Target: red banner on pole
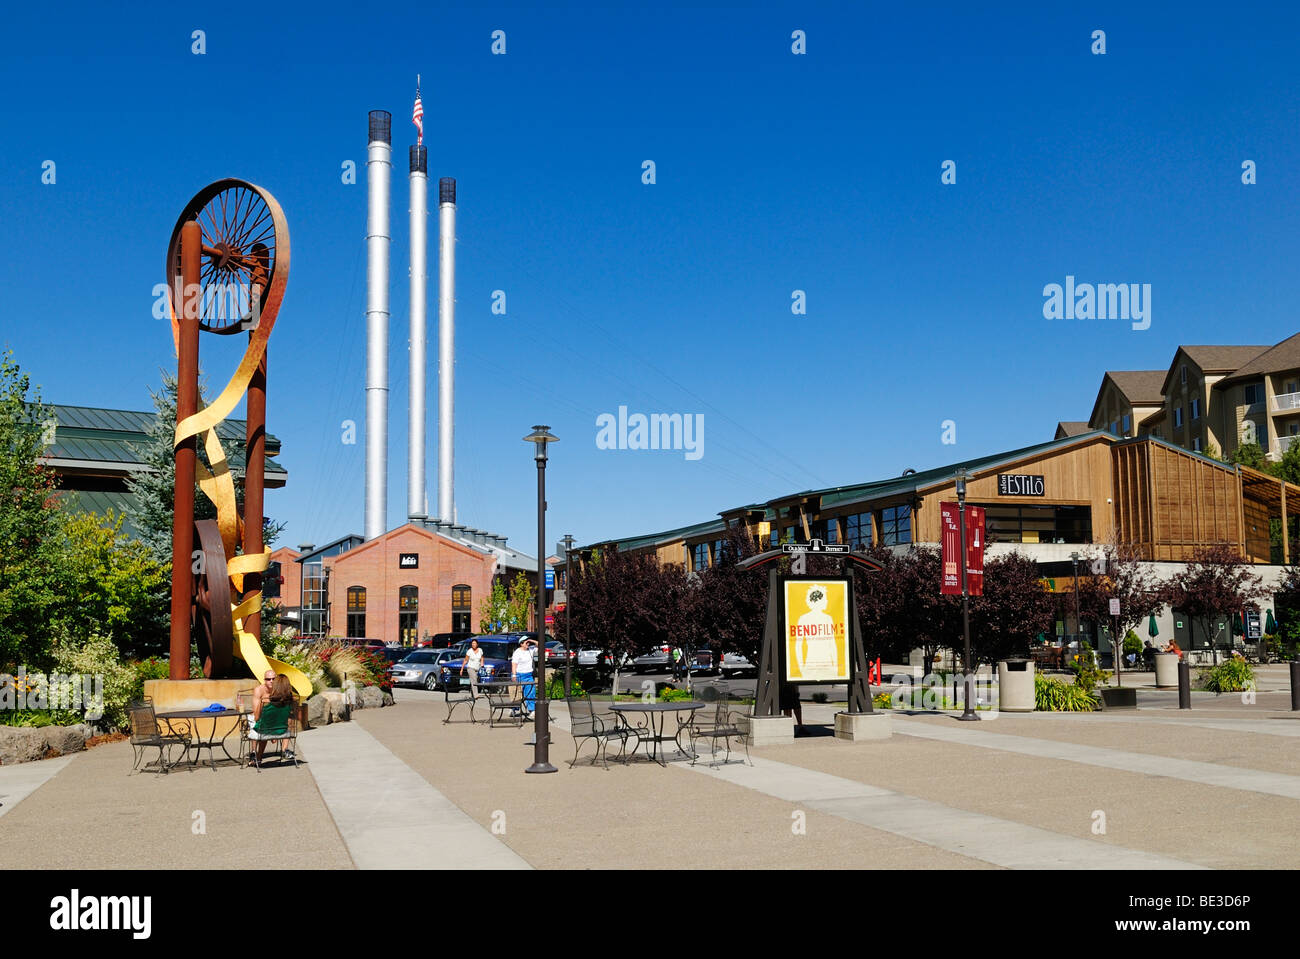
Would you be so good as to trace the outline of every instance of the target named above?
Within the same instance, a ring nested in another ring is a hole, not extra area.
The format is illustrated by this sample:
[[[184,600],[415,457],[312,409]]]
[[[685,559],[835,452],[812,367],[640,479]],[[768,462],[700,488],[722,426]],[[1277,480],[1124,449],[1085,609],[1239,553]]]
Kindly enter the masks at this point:
[[[967,578],[968,596],[983,596],[985,528],[985,508],[976,506],[966,506],[966,520],[968,547],[967,556]]]
[[[962,595],[961,571],[959,557],[961,537],[961,523],[959,503],[940,503],[941,521],[941,562],[942,568],[941,595]],[[983,558],[985,539],[985,511],[983,507],[967,506],[965,511],[966,535],[967,588],[969,596],[983,596]]]
[[[960,595],[962,591],[961,586],[961,575],[958,558],[961,540],[958,503],[942,502],[940,506],[941,516],[941,558],[942,572],[941,595]]]

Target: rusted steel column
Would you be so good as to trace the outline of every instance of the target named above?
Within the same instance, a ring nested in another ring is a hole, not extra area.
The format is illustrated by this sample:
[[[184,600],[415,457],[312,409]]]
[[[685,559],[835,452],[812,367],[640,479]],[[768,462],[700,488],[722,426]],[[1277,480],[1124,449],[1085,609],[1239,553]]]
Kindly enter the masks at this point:
[[[245,555],[259,554],[264,550],[263,536],[267,360],[265,351],[258,366],[251,378],[247,395],[247,406],[243,551]],[[254,311],[254,327],[249,331],[250,342],[255,333],[261,299],[266,289],[266,247],[259,245],[260,249],[253,250],[258,263],[252,278],[252,307]],[[254,572],[244,576],[244,596],[262,587],[262,574]],[[244,629],[260,639],[260,614],[254,613],[245,620]]]
[[[175,448],[175,465],[169,675],[172,680],[188,680],[190,673],[193,578],[192,563],[194,525],[196,437],[189,437]],[[189,221],[181,229],[181,271],[182,287],[179,300],[174,307],[179,327],[177,410],[177,424],[196,413],[198,400],[199,294],[201,246],[201,232],[197,221]]]

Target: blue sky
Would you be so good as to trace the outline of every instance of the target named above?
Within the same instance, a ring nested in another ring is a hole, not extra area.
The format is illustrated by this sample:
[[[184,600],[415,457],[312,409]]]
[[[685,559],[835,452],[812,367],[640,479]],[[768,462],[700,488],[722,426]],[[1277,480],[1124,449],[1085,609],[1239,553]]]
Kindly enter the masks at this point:
[[[341,183],[344,160],[364,171],[367,110],[390,109],[394,133],[389,526],[406,517],[407,157],[415,73],[422,73],[430,176],[458,178],[457,511],[461,522],[507,534],[518,548],[535,550],[535,470],[522,436],[541,421],[559,436],[548,471],[550,543],[568,531],[584,542],[704,521],[719,510],[806,488],[866,481],[1049,439],[1059,419],[1087,419],[1104,369],[1165,368],[1179,343],[1272,343],[1296,332],[1298,62],[1292,48],[1300,13],[1263,6],[1074,5],[1070,8],[850,4],[454,7],[266,4],[253,31],[201,7],[15,7],[0,43],[0,210],[4,215],[0,336],[51,402],[142,409],[172,358],[169,330],[150,313],[170,231],[185,202],[209,180],[236,175],[271,189],[285,209],[292,236],[292,275],[270,347],[269,429],[281,438],[290,485],[267,496],[267,513],[290,523],[283,543],[322,542],[363,528],[363,444],[343,445],[341,421],[364,423],[365,181]],[[1152,284],[1152,324],[1142,332],[1119,320],[1044,320],[1042,288],[1070,274],[1083,282]],[[596,416],[628,410],[704,415],[704,455],[597,449]],[[431,282],[428,483],[436,506],[436,283]],[[202,346],[209,390],[223,385],[238,357],[208,336]],[[1106,30],[1106,55],[1090,53],[1092,30]],[[957,421],[957,445],[941,444],[943,420]],[[792,30],[806,31],[807,55],[791,54]],[[506,31],[507,55],[490,54],[494,29]],[[806,291],[807,315],[791,315],[793,290]],[[957,162],[957,183],[940,184],[942,161]],[[1257,163],[1257,185],[1241,184],[1242,161]],[[191,54],[192,30],[206,30],[206,54]],[[507,315],[490,312],[495,289],[507,292]],[[43,161],[56,161],[57,183],[41,184]],[[641,183],[642,161],[656,162],[656,184]]]

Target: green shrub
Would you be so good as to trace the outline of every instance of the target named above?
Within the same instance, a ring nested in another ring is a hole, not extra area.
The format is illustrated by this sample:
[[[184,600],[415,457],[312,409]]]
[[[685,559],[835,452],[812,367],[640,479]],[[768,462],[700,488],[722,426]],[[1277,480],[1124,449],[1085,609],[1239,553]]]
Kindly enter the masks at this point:
[[[1082,643],[1082,652],[1073,659],[1069,666],[1075,675],[1075,686],[1091,693],[1099,683],[1107,681],[1111,674],[1098,666],[1091,646],[1086,641]]]
[[[828,694],[821,691],[812,693],[812,702],[820,704],[824,704],[828,702]]]
[[[1135,631],[1130,629],[1124,637],[1123,650],[1125,654],[1135,654],[1140,656],[1143,650],[1143,645],[1141,640]]]
[[[1256,689],[1256,683],[1252,667],[1245,659],[1233,656],[1215,666],[1202,669],[1198,676],[1197,685],[1201,689],[1219,694],[1227,692],[1239,692]]]
[[[872,700],[873,708],[878,709],[893,709],[893,703],[891,693],[887,692],[880,692],[875,695]]]
[[[546,694],[548,699],[565,699],[564,680],[563,671],[555,671],[547,681]],[[577,697],[586,695],[587,691],[577,675],[572,675],[569,695]]]
[[[168,679],[170,674],[170,665],[167,659],[155,656],[132,663],[131,665],[135,672],[135,680],[130,697],[133,701],[143,697],[144,684],[147,680]]]
[[[1057,677],[1048,677],[1035,673],[1035,708],[1040,711],[1094,711],[1098,701],[1090,690],[1080,686],[1067,683]]]
[[[56,643],[53,650],[56,671],[63,673],[74,673],[101,678],[103,691],[103,717],[98,719],[92,715],[86,718],[120,729],[127,726],[126,706],[136,692],[137,672],[133,666],[122,661],[118,648],[111,638],[96,635],[80,641],[65,637]]]

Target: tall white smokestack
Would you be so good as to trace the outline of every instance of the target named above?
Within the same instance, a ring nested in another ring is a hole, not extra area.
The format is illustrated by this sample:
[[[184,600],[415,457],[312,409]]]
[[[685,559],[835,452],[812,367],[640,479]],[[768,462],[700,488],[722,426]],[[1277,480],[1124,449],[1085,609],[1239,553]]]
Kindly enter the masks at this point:
[[[388,381],[389,255],[391,242],[389,220],[391,165],[391,114],[377,109],[369,113],[367,258],[367,370],[366,393],[366,461],[364,533],[366,540],[378,537],[386,531]]]
[[[440,231],[439,266],[439,440],[438,517],[447,522],[455,522],[455,511],[453,489],[454,463],[454,343],[456,180],[452,178],[440,178],[439,227]]]
[[[410,381],[408,463],[408,518],[413,521],[427,518],[426,480],[425,476],[426,400],[427,211],[427,150],[422,146],[411,146],[410,152]]]

